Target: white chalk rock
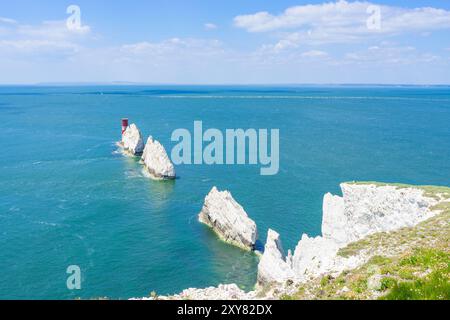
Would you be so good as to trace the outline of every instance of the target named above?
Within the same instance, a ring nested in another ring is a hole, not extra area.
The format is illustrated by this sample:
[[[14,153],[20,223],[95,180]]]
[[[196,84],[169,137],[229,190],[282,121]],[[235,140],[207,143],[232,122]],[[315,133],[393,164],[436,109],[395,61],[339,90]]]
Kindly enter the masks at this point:
[[[147,141],[142,157],[142,161],[147,171],[151,176],[152,178],[159,179],[174,179],[176,176],[175,170],[173,164],[169,158],[165,149],[162,144],[155,140],[150,136]]]
[[[209,194],[206,196],[203,207],[199,215],[199,221],[211,227],[222,240],[247,250],[254,250],[257,237],[257,228],[255,222],[248,217],[242,206],[238,204],[232,196],[230,192],[226,191],[221,192],[215,187],[213,187]]]
[[[339,249],[344,247],[351,243],[362,239],[374,233],[394,231],[406,227],[412,227],[434,215],[431,208],[437,201],[423,196],[423,190],[414,187],[406,188],[400,188],[395,186],[368,184],[351,184],[345,183],[341,185],[343,197],[326,194],[324,198],[323,207],[322,237],[310,238],[304,235],[298,245],[293,256],[293,271],[298,280],[305,280],[309,277],[317,277],[326,273],[340,272],[346,269],[354,269],[365,262],[364,257],[354,256],[346,258],[337,255]]]
[[[338,243],[343,244],[347,243],[348,239],[347,230],[347,226],[348,220],[345,215],[344,201],[343,197],[335,196],[329,193],[328,193],[324,196],[323,203],[322,235],[323,237],[328,239],[332,239]]]
[[[386,185],[381,186],[373,184],[349,184],[345,183],[341,185],[343,197],[332,196],[328,193],[324,199],[324,214],[322,228],[322,233],[324,237],[334,240],[341,245],[345,245],[351,242],[357,241],[369,235],[380,232],[387,232],[399,229],[405,227],[411,227],[431,217],[433,213],[429,208],[437,202],[432,199],[423,196],[423,191],[417,188],[402,188]]]
[[[258,266],[258,284],[262,285],[274,283],[283,283],[293,278],[291,255],[289,251],[288,256],[285,256],[279,234],[269,228],[263,255]]]
[[[126,153],[133,156],[140,155],[141,155],[144,149],[144,143],[141,132],[135,124],[130,124],[132,125],[128,126],[122,136],[122,139],[121,144],[125,152]]]
[[[275,284],[268,293],[264,290],[245,293],[235,285],[220,286],[216,288],[196,289],[187,289],[181,294],[168,298],[189,299],[212,299],[216,297],[226,299],[259,299],[261,292],[266,292],[264,298],[268,299],[276,296],[275,290],[297,290],[295,286],[326,274],[336,276],[345,270],[351,270],[359,267],[369,260],[371,256],[363,253],[345,257],[337,255],[338,251],[350,243],[364,238],[373,233],[393,231],[405,227],[412,227],[436,214],[431,208],[440,201],[425,196],[423,191],[419,188],[410,187],[382,186],[374,184],[341,184],[343,198],[329,194],[324,196],[323,211],[322,236],[314,238],[303,235],[292,256],[290,252],[285,256],[281,243],[279,234],[272,230],[269,230],[264,253],[261,258],[258,268],[258,287],[265,289],[264,284]],[[244,211],[234,200],[229,193],[220,193],[214,187],[205,201],[204,207],[200,216],[200,220],[210,225],[225,239],[232,228],[233,224],[227,217],[236,215],[248,217],[245,213],[233,214],[227,212]],[[379,285],[379,278],[374,278],[368,282],[371,288],[377,289]],[[256,225],[254,235],[251,240],[256,239]],[[292,280],[295,285],[291,285],[287,280]],[[345,287],[342,292],[349,290]],[[231,233],[236,234],[237,230]]]
[[[164,300],[247,300],[255,298],[254,292],[247,293],[239,288],[236,284],[232,284],[224,285],[222,284],[217,287],[201,288],[203,289],[193,288],[185,289],[184,291],[178,294],[171,296],[167,296],[159,297],[159,299]]]
[[[340,247],[333,241],[322,237],[310,238],[305,234],[299,242],[294,252],[294,255],[292,261],[293,274],[295,274],[295,279],[301,282],[318,276],[334,270],[335,264],[334,259]]]
[[[386,185],[387,186],[379,186],[372,184],[342,184],[341,187],[344,200],[346,228],[346,233],[348,234],[347,243],[359,240],[371,234],[396,230],[405,227],[411,227],[435,215],[430,208],[438,202],[433,199],[425,197],[421,189],[410,187],[406,188]]]
[[[365,263],[368,257],[363,255],[356,255],[348,257],[337,256],[338,251],[351,243],[362,239],[374,233],[388,232],[407,227],[412,227],[436,214],[431,208],[439,201],[426,197],[422,189],[411,187],[399,187],[391,185],[361,184],[345,183],[341,185],[343,197],[335,196],[328,194],[324,195],[323,210],[322,236],[314,238],[303,235],[295,250],[294,254],[291,259],[291,271],[287,270],[281,254],[276,254],[269,265],[266,258],[261,259],[259,269],[271,276],[257,278],[262,283],[269,281],[282,283],[286,281],[286,274],[292,274],[292,279],[297,282],[304,282],[311,278],[315,278],[327,273],[337,274],[347,269],[353,269]],[[280,264],[282,268],[271,267],[267,266]],[[287,267],[290,261],[286,259]],[[272,250],[268,252],[276,252]]]

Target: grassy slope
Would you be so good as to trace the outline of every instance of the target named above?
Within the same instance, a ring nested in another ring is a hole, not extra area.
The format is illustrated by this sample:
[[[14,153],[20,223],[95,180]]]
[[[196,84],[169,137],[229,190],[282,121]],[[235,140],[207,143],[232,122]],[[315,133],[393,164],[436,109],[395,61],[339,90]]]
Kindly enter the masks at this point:
[[[335,278],[328,276],[310,282],[300,287],[297,293],[292,296],[283,296],[282,299],[413,299],[450,299],[450,201],[450,188],[429,186],[415,186],[396,184],[387,184],[371,182],[356,182],[360,184],[392,185],[401,188],[419,188],[423,190],[425,195],[439,200],[445,200],[432,209],[439,211],[438,215],[412,228],[406,228],[393,232],[375,234],[352,244],[340,250],[339,255],[347,257],[360,253],[368,254],[372,257],[368,263],[355,270],[347,271]]]

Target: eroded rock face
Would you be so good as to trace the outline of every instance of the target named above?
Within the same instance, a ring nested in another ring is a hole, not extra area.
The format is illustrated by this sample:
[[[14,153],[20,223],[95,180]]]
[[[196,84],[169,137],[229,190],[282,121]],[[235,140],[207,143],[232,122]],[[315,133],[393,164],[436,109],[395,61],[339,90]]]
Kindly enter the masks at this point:
[[[199,221],[211,227],[222,240],[247,250],[254,250],[257,237],[257,228],[255,222],[249,218],[247,214],[239,203],[235,201],[230,192],[226,191],[221,192],[215,187],[214,187],[206,197],[204,204],[199,216]]]
[[[265,252],[258,268],[258,281],[262,284],[269,282],[285,283],[288,274],[294,282],[304,282],[311,278],[315,278],[327,273],[337,274],[347,269],[354,269],[366,262],[367,257],[361,256],[342,257],[338,255],[338,251],[350,243],[360,240],[372,234],[397,230],[404,227],[412,227],[436,214],[430,209],[436,204],[437,200],[425,197],[422,189],[411,187],[382,186],[373,184],[341,184],[343,197],[326,194],[324,198],[323,211],[322,236],[314,238],[303,235],[296,248],[293,256],[289,258],[278,252],[282,252],[281,245],[274,245],[275,241],[279,244],[279,236],[268,237],[268,253]],[[286,271],[286,266],[291,269]]]
[[[347,227],[348,219],[345,214],[345,206],[344,199],[339,196],[335,196],[329,193],[324,196],[323,203],[322,233],[323,238],[334,239],[338,243],[345,244],[348,240],[348,236],[346,232]]]
[[[150,136],[147,141],[142,157],[142,161],[145,167],[146,171],[150,174],[152,178],[159,179],[175,179],[176,175],[174,166],[169,158],[165,149],[162,144],[155,140]]]
[[[126,154],[130,155],[135,156],[141,155],[144,149],[144,143],[141,132],[135,124],[130,124],[132,125],[128,126],[122,136],[121,146],[122,146]]]
[[[269,229],[263,255],[258,266],[258,284],[270,284],[276,282],[283,282],[293,278],[292,261],[292,257],[290,253],[286,256],[283,250],[279,234],[273,230]]]
[[[398,230],[403,227],[412,227],[438,213],[431,208],[440,201],[425,196],[422,189],[411,187],[380,186],[373,184],[341,184],[343,197],[334,196],[330,194],[325,195],[323,206],[323,217],[322,236],[313,238],[303,235],[297,246],[293,255],[289,252],[285,256],[279,234],[269,229],[265,250],[258,267],[258,283],[257,290],[246,293],[233,284],[203,289],[188,289],[177,295],[168,297],[160,297],[164,299],[191,299],[198,300],[229,299],[273,299],[279,298],[281,294],[293,294],[308,280],[319,277],[325,274],[336,276],[343,271],[357,268],[367,262],[370,257],[364,254],[357,254],[349,257],[339,256],[338,251],[349,243],[360,240],[374,233]],[[206,218],[210,211],[228,212],[227,206],[234,208],[239,205],[227,200],[228,196],[220,194],[214,187],[205,201],[204,212]],[[368,285],[375,288],[379,287],[379,279],[375,278],[369,281]]]
[[[312,238],[304,234],[295,249],[293,258],[292,267],[295,281],[302,282],[334,269],[337,265],[335,260],[339,247],[335,242],[327,238],[319,237]]]
[[[341,184],[343,198],[335,197],[325,196],[324,203],[324,209],[328,208],[324,213],[322,228],[323,237],[332,239],[341,244],[347,244],[361,239],[369,235],[380,232],[386,232],[399,229],[405,227],[411,227],[431,217],[432,213],[430,207],[437,202],[433,199],[424,197],[423,191],[417,188],[401,188],[393,186],[379,186],[372,184]]]

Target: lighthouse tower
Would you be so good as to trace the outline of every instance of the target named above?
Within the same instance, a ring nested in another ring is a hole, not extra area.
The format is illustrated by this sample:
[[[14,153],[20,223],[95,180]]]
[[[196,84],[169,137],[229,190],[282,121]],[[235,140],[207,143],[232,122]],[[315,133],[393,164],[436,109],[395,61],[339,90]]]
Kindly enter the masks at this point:
[[[122,136],[126,130],[128,126],[128,118],[123,118],[122,121]]]

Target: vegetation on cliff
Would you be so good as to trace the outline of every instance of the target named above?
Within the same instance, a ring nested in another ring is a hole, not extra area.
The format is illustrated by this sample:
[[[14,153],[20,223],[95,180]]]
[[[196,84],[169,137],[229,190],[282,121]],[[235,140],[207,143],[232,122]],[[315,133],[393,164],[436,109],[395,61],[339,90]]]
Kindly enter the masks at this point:
[[[392,185],[399,188],[408,188],[412,187],[422,189],[426,196],[441,201],[432,209],[437,211],[437,215],[411,228],[405,228],[392,232],[377,233],[351,244],[340,250],[338,254],[343,257],[362,255],[371,257],[367,263],[354,270],[346,271],[335,277],[328,275],[301,285],[295,294],[282,296],[281,299],[386,299],[390,300],[427,299],[450,300],[450,294],[450,188],[429,186],[413,186],[397,184],[387,184],[362,182],[358,184]]]

